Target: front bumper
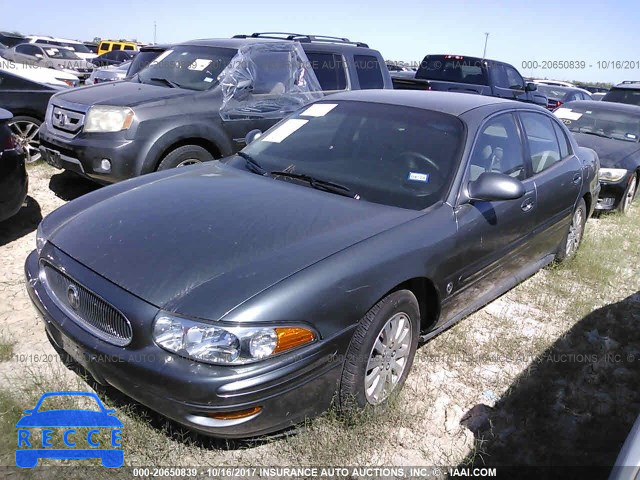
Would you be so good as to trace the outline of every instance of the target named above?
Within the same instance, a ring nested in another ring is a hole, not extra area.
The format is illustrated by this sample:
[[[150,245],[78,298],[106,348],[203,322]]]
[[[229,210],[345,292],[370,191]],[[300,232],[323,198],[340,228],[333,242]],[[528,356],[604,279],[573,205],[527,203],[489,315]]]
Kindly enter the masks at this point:
[[[329,407],[337,388],[342,368],[341,358],[348,345],[352,331],[344,331],[332,339],[323,339],[310,346],[266,361],[244,366],[219,366],[203,364],[171,354],[155,345],[150,338],[151,322],[158,309],[123,290],[87,269],[48,243],[40,254],[53,264],[63,266],[67,274],[102,298],[110,300],[132,322],[133,340],[127,347],[119,347],[103,341],[88,332],[63,312],[51,298],[39,274],[40,261],[35,251],[30,254],[25,264],[26,284],[31,299],[44,321],[47,334],[55,348],[66,352],[101,384],[110,385],[149,408],[189,428],[208,435],[225,438],[245,438],[258,436],[281,430],[317,415]],[[246,418],[227,420],[213,419],[209,414],[245,410],[254,407],[263,407],[259,413]]]
[[[631,179],[631,175],[627,175],[623,179],[616,183],[608,182],[600,182],[601,189],[596,206],[596,210],[601,211],[611,211],[617,209],[622,200],[627,187]]]
[[[47,123],[42,123],[40,130],[40,149],[43,159],[56,168],[69,170],[103,184],[109,184],[124,180],[140,175],[137,166],[137,159],[140,152],[140,146],[133,140],[126,139],[120,132],[113,134],[80,134],[73,137],[60,135],[51,130]],[[103,168],[103,160],[110,160],[110,169]]]

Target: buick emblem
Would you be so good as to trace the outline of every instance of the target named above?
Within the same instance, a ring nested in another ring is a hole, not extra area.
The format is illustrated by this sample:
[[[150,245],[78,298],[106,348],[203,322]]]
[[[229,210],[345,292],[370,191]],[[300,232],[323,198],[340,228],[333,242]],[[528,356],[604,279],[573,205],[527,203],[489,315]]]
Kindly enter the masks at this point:
[[[69,304],[74,310],[77,310],[79,306],[80,301],[78,288],[74,285],[70,285],[67,290],[67,296]]]

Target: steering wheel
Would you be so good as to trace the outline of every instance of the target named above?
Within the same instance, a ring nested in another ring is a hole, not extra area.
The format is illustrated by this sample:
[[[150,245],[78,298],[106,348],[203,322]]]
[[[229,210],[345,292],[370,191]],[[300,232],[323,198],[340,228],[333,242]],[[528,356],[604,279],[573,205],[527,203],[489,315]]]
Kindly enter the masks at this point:
[[[410,160],[416,160],[427,164],[430,166],[429,170],[434,169],[439,172],[440,170],[439,165],[425,155],[418,152],[412,151],[407,151],[402,153],[401,153],[394,158],[398,159],[402,159],[406,158],[408,165]],[[416,169],[420,169],[417,166]]]

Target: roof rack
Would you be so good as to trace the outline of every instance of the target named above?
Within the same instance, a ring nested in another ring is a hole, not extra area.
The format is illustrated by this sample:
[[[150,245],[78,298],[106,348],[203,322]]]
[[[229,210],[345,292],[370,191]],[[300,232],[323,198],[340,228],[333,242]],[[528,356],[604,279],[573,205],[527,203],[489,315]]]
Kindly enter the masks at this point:
[[[234,35],[233,38],[264,38],[297,41],[304,43],[318,42],[325,43],[341,43],[354,45],[360,47],[368,48],[368,44],[361,42],[350,41],[348,38],[327,36],[323,35],[313,35],[284,32],[259,32],[248,35]]]
[[[640,80],[626,80],[620,83],[624,84],[629,84],[640,83]]]

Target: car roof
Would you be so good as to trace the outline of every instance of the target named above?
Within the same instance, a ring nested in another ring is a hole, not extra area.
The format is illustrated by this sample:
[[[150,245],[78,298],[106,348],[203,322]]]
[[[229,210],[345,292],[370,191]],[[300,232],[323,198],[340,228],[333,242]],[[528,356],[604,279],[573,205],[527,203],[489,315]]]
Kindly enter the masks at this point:
[[[492,106],[502,106],[506,108],[510,106],[539,110],[539,107],[516,101],[481,95],[449,92],[432,91],[388,90],[357,90],[334,94],[324,98],[328,100],[347,100],[378,103],[411,107],[442,112],[457,116],[479,107]]]
[[[612,89],[640,89],[640,81],[625,81],[614,86]]]
[[[591,100],[580,100],[568,102],[562,105],[562,108],[568,108],[573,105],[578,105],[591,108],[592,107],[598,110],[607,110],[613,112],[617,112],[640,115],[640,106],[629,104],[615,102]]]
[[[247,36],[242,38],[219,38],[197,39],[176,44],[173,46],[184,46],[189,45],[228,48],[238,49],[244,46],[259,43],[287,42],[292,41],[298,41],[297,39],[291,40],[285,39]],[[334,51],[338,50],[342,52],[346,51],[363,54],[377,52],[376,50],[351,43],[315,41],[309,42],[299,41],[304,50],[327,51]]]

